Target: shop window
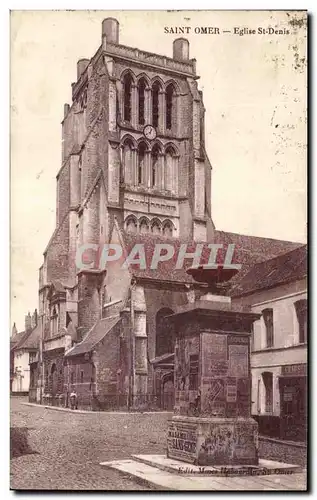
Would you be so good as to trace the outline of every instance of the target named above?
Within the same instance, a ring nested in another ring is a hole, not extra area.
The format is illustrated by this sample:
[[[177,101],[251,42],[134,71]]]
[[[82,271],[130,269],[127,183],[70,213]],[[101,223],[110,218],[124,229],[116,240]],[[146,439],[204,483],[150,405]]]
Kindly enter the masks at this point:
[[[271,372],[264,372],[262,375],[264,386],[265,392],[264,405],[264,409],[265,413],[270,413],[270,415],[273,411],[273,376]]]
[[[295,302],[294,304],[296,312],[298,324],[299,332],[299,343],[306,343],[307,341],[307,301],[306,299],[302,299]]]
[[[267,308],[262,311],[266,332],[266,348],[273,347],[274,343],[274,339],[273,318],[273,309],[271,308]]]

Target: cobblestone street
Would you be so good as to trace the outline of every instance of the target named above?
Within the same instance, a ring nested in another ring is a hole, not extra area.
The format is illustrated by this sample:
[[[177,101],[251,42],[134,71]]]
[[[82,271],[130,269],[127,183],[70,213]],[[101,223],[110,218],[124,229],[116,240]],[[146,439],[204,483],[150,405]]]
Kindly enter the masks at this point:
[[[13,397],[11,401],[11,427],[21,432],[24,428],[28,428],[28,444],[33,453],[14,457],[11,461],[11,477],[10,484],[12,489],[75,490],[150,490],[152,486],[145,486],[145,483],[126,473],[100,466],[100,462],[107,462],[115,460],[130,459],[131,455],[152,454],[165,454],[165,438],[169,413],[129,413],[88,412],[84,413],[58,410],[42,407],[25,405],[27,398]],[[282,461],[290,457],[292,462],[305,466],[305,450],[289,448],[287,452],[287,444],[266,442],[261,440],[260,457]]]
[[[131,454],[154,453],[165,453],[165,433],[168,414],[129,414],[97,413],[79,414],[23,405],[27,398],[11,398],[11,427],[27,427],[29,431],[29,444],[34,453],[11,459],[11,476],[10,485],[12,489],[33,489],[106,490],[147,490],[151,488],[139,484],[129,476],[115,471],[102,468],[99,464],[106,461],[126,458],[130,458]]]

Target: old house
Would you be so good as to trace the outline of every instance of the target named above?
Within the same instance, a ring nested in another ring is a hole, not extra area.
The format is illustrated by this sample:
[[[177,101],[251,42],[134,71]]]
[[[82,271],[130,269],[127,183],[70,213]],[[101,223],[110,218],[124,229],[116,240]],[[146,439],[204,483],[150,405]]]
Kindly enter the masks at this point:
[[[259,422],[260,432],[271,435],[296,440],[306,440],[307,426],[307,246],[304,245],[292,251],[255,265],[244,277],[235,288],[233,292],[233,302],[250,305],[253,312],[261,313],[261,319],[254,323],[251,363],[252,375],[252,413]]]
[[[173,341],[165,318],[178,305],[185,304],[199,294],[202,286],[195,283],[184,269],[175,270],[169,263],[162,263],[155,272],[132,265],[122,268],[119,261],[109,262],[107,266],[98,265],[105,243],[119,244],[125,253],[135,244],[144,243],[150,253],[156,243],[178,246],[183,242],[213,242],[226,245],[233,244],[240,248],[237,257],[243,266],[242,276],[252,264],[296,248],[298,244],[217,231],[212,221],[211,204],[211,186],[212,168],[205,149],[204,109],[202,92],[198,89],[195,59],[189,58],[189,42],[181,37],[173,42],[172,58],[119,44],[119,24],[116,19],[108,18],[102,22],[101,45],[91,59],[80,59],[77,64],[77,79],[72,85],[72,105],[65,104],[62,126],[62,165],[57,175],[56,227],[45,251],[39,279],[39,310],[42,338],[40,354],[41,374],[38,400],[67,405],[69,392],[76,387],[80,406],[96,407],[148,405],[168,407],[173,404],[171,398],[173,379]]]
[[[11,392],[14,394],[29,394],[29,390],[33,385],[34,374],[32,370],[30,370],[30,364],[36,356],[39,348],[39,343],[41,331],[38,322],[38,316],[36,308],[33,315],[28,314],[25,318],[25,330],[18,333],[14,324],[13,330],[14,336],[13,334],[10,340],[10,354],[12,370],[11,374],[12,378],[11,387]]]

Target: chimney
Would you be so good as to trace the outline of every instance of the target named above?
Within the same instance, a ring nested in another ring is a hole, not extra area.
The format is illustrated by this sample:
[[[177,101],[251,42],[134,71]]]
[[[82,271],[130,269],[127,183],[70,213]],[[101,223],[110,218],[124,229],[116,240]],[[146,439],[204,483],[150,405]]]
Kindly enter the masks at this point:
[[[36,327],[38,322],[38,315],[37,310],[36,308],[32,316],[32,322],[31,320],[32,329]]]
[[[70,109],[70,105],[67,103],[65,103],[64,106],[64,118],[66,117]]]
[[[187,39],[183,38],[179,38],[173,41],[173,59],[181,61],[188,61],[189,59],[189,43]]]
[[[88,59],[79,59],[77,63],[77,80],[79,80],[81,76],[86,69],[89,64],[90,60]]]
[[[32,329],[32,319],[30,313],[29,311],[27,316],[25,316],[25,331]]]
[[[13,337],[18,333],[17,330],[15,322],[14,323],[12,328],[11,337]]]
[[[103,40],[105,36],[106,38],[106,42],[112,43],[115,44],[119,44],[119,22],[114,18],[110,18],[103,19],[102,26],[102,38]]]

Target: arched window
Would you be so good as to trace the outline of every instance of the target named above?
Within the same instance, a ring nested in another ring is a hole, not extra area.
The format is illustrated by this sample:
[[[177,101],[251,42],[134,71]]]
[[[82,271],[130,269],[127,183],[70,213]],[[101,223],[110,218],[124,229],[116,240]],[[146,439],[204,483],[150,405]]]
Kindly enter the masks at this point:
[[[166,91],[165,100],[166,98],[166,120],[165,124],[167,130],[171,130],[175,111],[174,100],[174,93],[175,95],[173,83],[172,85],[172,83],[167,86]]]
[[[52,310],[51,319],[51,334],[52,336],[57,335],[58,331],[58,315],[56,307],[54,306]]]
[[[152,124],[154,127],[158,127],[159,121],[159,98],[160,86],[158,82],[153,83],[152,92]]]
[[[173,191],[173,187],[174,181],[176,174],[176,157],[175,152],[172,147],[168,147],[166,151],[165,160],[165,189],[169,191]]]
[[[126,221],[126,231],[133,234],[137,232],[137,222],[135,218],[131,216],[132,217],[128,217]]]
[[[166,316],[174,313],[174,311],[168,308],[162,308],[157,312],[156,317],[156,357],[168,353],[174,353],[174,342],[173,329],[171,323]]]
[[[144,143],[140,143],[138,149],[138,166],[137,179],[138,185],[140,185],[144,183],[145,158],[146,152],[146,146]]]
[[[159,160],[160,149],[157,145],[153,147],[151,154],[151,186],[154,187],[158,187],[158,182],[159,174],[158,170]]]
[[[123,146],[123,156],[124,176],[124,180],[126,184],[133,184],[133,145],[131,141],[130,140],[126,140]]]
[[[132,102],[131,104],[132,96],[131,98],[132,90],[132,77],[130,73],[127,73],[124,77],[123,83],[124,95],[124,121],[130,122],[131,121],[132,111]]]
[[[155,219],[152,223],[151,228],[151,232],[154,234],[160,234],[161,232],[161,226],[160,221],[156,220]]]
[[[166,221],[163,225],[163,235],[166,237],[173,237],[173,226],[171,222],[170,221]]]
[[[141,219],[140,222],[140,232],[141,234],[145,234],[149,232],[149,225],[147,219]]]
[[[144,78],[141,78],[138,84],[138,114],[138,122],[141,126],[145,124],[145,96],[146,82]]]

